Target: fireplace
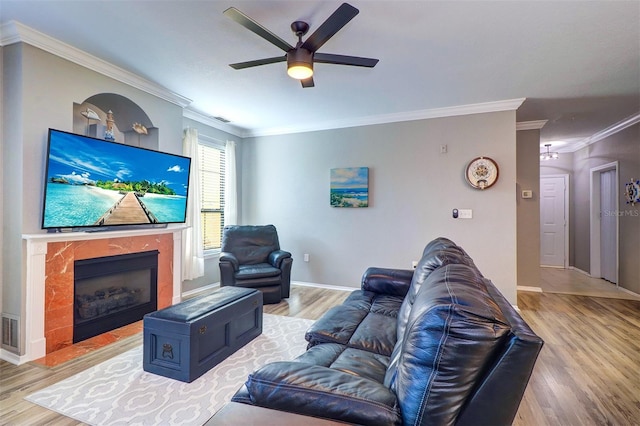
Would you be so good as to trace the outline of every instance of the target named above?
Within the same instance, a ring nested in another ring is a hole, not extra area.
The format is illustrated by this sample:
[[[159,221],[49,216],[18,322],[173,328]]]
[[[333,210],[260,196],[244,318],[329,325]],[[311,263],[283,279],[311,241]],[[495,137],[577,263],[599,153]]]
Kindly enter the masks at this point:
[[[99,257],[158,250],[157,308],[161,309],[181,301],[182,241],[182,233],[187,226],[181,225],[169,225],[168,227],[96,232],[83,232],[24,234],[23,238],[25,254],[24,279],[25,291],[25,307],[21,331],[23,331],[21,354],[15,354],[9,351],[0,351],[0,358],[17,365],[32,361],[51,353],[73,345],[74,279],[74,261]]]
[[[146,314],[157,310],[158,250],[149,251],[79,260],[74,261],[74,298],[73,321],[73,344],[140,320]]]

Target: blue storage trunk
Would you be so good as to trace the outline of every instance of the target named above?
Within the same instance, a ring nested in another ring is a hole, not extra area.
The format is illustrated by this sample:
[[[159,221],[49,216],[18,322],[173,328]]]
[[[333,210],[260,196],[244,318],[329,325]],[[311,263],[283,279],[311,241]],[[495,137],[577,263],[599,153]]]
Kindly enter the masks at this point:
[[[144,333],[144,352],[143,367],[145,371],[186,382],[191,382],[219,363],[237,350],[262,333],[263,307],[262,293],[254,289],[226,286],[209,295],[192,299],[152,313],[146,314],[143,319]]]

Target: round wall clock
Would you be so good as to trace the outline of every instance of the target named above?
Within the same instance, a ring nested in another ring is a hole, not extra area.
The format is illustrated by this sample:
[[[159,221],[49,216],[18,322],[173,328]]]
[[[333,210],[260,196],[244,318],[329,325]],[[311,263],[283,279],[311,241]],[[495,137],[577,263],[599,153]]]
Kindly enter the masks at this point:
[[[492,159],[488,157],[479,157],[472,160],[467,166],[465,176],[469,184],[476,189],[486,189],[494,185],[498,178],[499,174],[499,169],[497,163]]]

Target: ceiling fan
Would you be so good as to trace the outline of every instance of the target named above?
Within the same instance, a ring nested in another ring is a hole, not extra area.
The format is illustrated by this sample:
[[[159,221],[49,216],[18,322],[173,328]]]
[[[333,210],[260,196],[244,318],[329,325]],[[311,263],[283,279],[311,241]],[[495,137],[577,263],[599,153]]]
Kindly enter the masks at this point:
[[[356,66],[372,68],[378,63],[378,59],[322,53],[316,51],[359,13],[358,9],[344,2],[316,31],[303,42],[302,37],[309,31],[309,24],[302,21],[296,21],[291,24],[291,29],[298,38],[296,46],[292,46],[254,20],[233,7],[226,9],[223,14],[286,52],[284,56],[274,57],[238,63],[230,64],[231,67],[237,70],[279,62],[287,62],[287,72],[290,77],[300,80],[303,88],[314,87],[313,72],[313,63],[321,63]]]

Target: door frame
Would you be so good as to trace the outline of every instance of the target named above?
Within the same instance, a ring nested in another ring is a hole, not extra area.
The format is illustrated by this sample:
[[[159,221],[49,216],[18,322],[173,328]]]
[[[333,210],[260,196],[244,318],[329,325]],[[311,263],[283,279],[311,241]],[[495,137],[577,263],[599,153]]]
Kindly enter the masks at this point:
[[[540,176],[540,180],[547,178],[563,178],[565,190],[564,191],[564,218],[565,222],[564,231],[564,269],[569,269],[569,237],[570,219],[569,208],[570,204],[569,200],[570,186],[569,174],[545,174]],[[540,223],[540,230],[542,225]]]
[[[600,247],[601,239],[600,224],[601,194],[600,173],[614,169],[616,173],[615,180],[615,185],[616,189],[620,187],[619,182],[619,162],[615,161],[595,167],[590,168],[590,275],[597,278],[601,278],[601,251]],[[619,276],[619,217],[616,213],[615,217],[616,229],[616,286],[618,286]],[[619,208],[619,191],[615,190],[615,203]]]

